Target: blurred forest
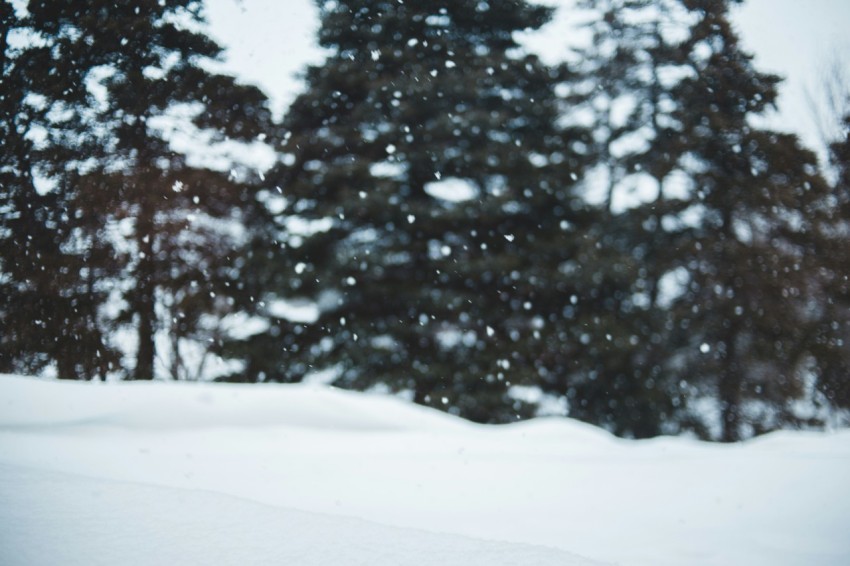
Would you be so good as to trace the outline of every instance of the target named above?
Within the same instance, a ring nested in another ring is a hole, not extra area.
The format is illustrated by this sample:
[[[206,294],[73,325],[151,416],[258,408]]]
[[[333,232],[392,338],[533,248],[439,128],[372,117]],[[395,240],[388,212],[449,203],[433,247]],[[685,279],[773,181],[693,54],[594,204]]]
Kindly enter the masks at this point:
[[[850,91],[833,95],[828,158],[820,160],[793,135],[759,128],[755,119],[775,106],[779,78],[755,70],[728,17],[733,0],[579,0],[590,42],[561,65],[550,66],[518,47],[517,33],[543,27],[554,9],[519,0],[318,0],[326,62],[305,69],[306,88],[280,120],[273,119],[265,94],[213,69],[223,49],[205,34],[202,2],[195,0],[1,1],[0,16],[0,372],[53,375],[63,379],[166,379],[253,382],[320,380],[347,389],[388,391],[478,422],[503,423],[544,414],[566,414],[630,438],[686,433],[728,442],[784,427],[847,425],[850,392]],[[174,143],[175,132],[191,138],[195,147],[261,143],[275,150],[276,163],[264,172],[237,161],[205,160]]]

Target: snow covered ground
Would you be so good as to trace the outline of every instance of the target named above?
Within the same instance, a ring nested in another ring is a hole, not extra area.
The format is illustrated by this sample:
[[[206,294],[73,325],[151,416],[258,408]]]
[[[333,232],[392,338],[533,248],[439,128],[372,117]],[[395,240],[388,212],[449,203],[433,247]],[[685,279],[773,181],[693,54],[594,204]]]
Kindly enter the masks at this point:
[[[82,384],[0,375],[0,565],[152,564],[433,565],[539,565],[582,566],[605,563],[627,566],[850,565],[850,431],[823,433],[782,432],[732,446],[706,444],[686,439],[619,440],[598,429],[566,419],[544,419],[507,426],[478,426],[395,399],[308,386],[148,383]]]

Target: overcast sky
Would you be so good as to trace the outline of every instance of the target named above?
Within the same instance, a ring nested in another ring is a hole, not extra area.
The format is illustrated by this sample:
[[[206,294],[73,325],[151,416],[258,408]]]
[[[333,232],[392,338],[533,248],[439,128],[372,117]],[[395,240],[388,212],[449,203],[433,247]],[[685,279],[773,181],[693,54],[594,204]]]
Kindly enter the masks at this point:
[[[818,87],[818,76],[830,57],[841,57],[844,63],[850,66],[850,41],[846,30],[850,28],[850,0],[748,0],[743,7],[734,9],[734,20],[739,29],[744,47],[755,54],[755,64],[759,70],[778,74],[787,78],[781,89],[780,113],[771,119],[771,126],[800,133],[807,144],[813,147],[818,139],[804,90]],[[322,52],[314,42],[318,24],[317,12],[311,0],[208,0],[208,14],[211,34],[229,49],[226,69],[261,87],[273,98],[277,110],[282,112],[302,87],[296,75],[308,64],[322,62]],[[546,36],[555,40],[542,42],[543,49],[561,49],[559,37],[570,37],[568,10],[561,10],[561,16],[549,26]],[[545,3],[569,6],[573,0],[549,0]]]

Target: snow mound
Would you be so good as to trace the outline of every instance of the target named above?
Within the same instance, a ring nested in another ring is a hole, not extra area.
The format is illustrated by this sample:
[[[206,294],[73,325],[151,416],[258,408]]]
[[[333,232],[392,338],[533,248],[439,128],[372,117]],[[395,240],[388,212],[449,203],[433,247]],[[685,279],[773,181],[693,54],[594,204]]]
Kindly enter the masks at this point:
[[[326,387],[297,384],[229,384],[170,382],[128,382],[110,383],[45,380],[0,374],[0,427],[39,427],[85,425],[106,425],[134,429],[288,426],[325,429],[370,430],[406,430],[466,426],[465,422],[440,412],[407,403],[400,399],[372,395],[368,403],[362,403],[363,395]]]
[[[735,445],[706,444],[682,437],[630,442],[570,419],[548,418],[505,426],[477,425],[396,399],[311,386],[147,383],[70,383],[0,375],[0,564],[96,564],[229,563],[418,565],[423,564],[591,564],[575,555],[624,566],[845,566],[850,563],[850,490],[850,430],[827,433],[785,431]]]
[[[134,566],[205,564],[209,565],[286,564],[305,566],[357,565],[416,566],[505,566],[514,565],[563,566],[592,566],[599,564],[558,550],[528,545],[484,541],[458,536],[382,526],[361,520],[281,509],[210,492],[105,481],[0,465],[0,495],[3,530],[0,536],[0,562],[7,566],[24,566],[58,564],[65,566],[117,565]]]

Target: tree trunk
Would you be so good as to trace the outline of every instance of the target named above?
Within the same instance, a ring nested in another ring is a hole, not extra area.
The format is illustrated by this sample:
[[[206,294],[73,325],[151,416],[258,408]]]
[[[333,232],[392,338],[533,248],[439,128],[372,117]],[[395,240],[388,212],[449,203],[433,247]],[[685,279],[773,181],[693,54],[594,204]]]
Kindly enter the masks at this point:
[[[152,380],[154,376],[155,346],[154,340],[156,315],[155,310],[155,290],[152,224],[147,223],[140,223],[137,241],[141,255],[136,273],[137,281],[135,302],[134,306],[138,315],[138,342],[137,361],[133,379],[138,380]]]
[[[722,420],[721,441],[726,442],[735,442],[741,439],[739,429],[741,420],[740,417],[740,381],[736,370],[727,370],[721,379],[720,389],[721,411]]]
[[[721,442],[735,442],[741,439],[740,434],[741,414],[740,416],[742,379],[737,350],[738,324],[733,324],[727,334],[726,343],[725,362],[719,385],[719,399],[721,403]]]

